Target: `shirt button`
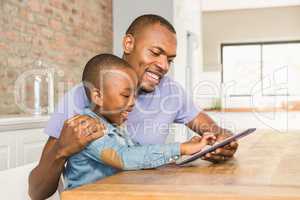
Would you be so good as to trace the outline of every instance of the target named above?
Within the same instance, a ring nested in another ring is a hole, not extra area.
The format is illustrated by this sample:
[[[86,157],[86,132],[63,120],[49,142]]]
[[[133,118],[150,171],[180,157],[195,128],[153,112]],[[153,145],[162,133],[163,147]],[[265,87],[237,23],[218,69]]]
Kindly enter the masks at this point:
[[[169,162],[173,162],[179,159],[179,156],[175,156],[171,158],[170,157]]]
[[[172,159],[177,160],[179,159],[179,158],[178,154],[177,156],[176,156]]]

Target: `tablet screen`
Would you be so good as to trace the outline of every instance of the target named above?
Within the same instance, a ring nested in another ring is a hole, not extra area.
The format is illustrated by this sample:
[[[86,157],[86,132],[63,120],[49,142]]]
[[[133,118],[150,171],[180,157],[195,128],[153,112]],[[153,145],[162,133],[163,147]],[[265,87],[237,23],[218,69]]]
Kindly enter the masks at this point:
[[[199,158],[200,158],[206,154],[214,151],[219,148],[223,147],[231,143],[232,141],[237,140],[243,137],[252,133],[257,129],[255,128],[251,128],[227,138],[224,140],[209,147],[203,150],[192,155],[187,157],[187,158],[180,160],[175,164],[180,165],[182,165],[193,161]]]

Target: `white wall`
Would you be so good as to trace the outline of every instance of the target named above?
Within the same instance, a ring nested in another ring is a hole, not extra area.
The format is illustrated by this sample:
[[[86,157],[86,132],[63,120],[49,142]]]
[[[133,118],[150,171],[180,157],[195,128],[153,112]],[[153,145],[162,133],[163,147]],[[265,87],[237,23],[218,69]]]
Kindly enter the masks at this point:
[[[175,80],[179,81],[182,85],[186,87],[188,93],[193,92],[191,91],[199,81],[199,76],[202,71],[202,35],[201,4],[200,0],[192,0],[186,1],[178,0],[174,0],[174,25],[176,29],[177,33],[178,44],[177,51],[177,56],[175,60],[174,65],[173,73]],[[192,51],[193,55],[188,57],[187,52],[187,32],[193,33],[195,41],[197,47]],[[188,70],[187,66],[188,60],[192,57],[194,57],[193,67],[192,65]]]
[[[245,10],[226,11],[206,12],[203,13],[203,34],[204,64],[204,71],[212,71],[221,70],[221,43],[233,43],[254,42],[277,41],[300,40],[300,6],[293,6],[295,7],[273,8]]]
[[[193,88],[193,96],[194,100],[200,108],[204,109],[207,108],[211,108],[219,101],[222,94],[221,85],[221,72],[217,71],[215,72],[203,72],[198,75],[197,75],[199,80],[200,80],[197,85],[197,86]]]

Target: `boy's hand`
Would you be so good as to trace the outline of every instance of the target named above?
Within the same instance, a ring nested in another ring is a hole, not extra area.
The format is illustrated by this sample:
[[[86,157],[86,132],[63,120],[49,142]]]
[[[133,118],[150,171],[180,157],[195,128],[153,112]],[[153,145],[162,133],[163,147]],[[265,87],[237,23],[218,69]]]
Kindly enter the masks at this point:
[[[212,133],[205,133],[202,137],[198,136],[196,136],[192,137],[189,141],[186,142],[181,144],[181,155],[191,155],[200,151],[207,145],[211,145],[215,142],[216,138],[214,134]]]
[[[94,140],[99,138],[103,136],[104,134],[105,128],[103,124],[102,124],[97,120],[85,115],[77,115],[72,118],[68,120],[65,121],[60,137],[58,140],[57,144],[58,152],[58,156],[63,157],[68,157],[82,150],[88,144]]]

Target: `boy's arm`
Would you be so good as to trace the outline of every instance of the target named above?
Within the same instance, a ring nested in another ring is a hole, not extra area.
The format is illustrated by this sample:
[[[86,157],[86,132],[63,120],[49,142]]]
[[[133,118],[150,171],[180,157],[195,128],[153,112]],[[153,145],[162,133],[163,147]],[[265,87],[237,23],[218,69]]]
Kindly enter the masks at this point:
[[[120,144],[116,135],[105,135],[105,136],[91,143],[83,152],[92,159],[101,163],[106,164],[119,169],[124,170],[134,170],[158,167],[162,165],[167,164],[177,159],[181,155],[180,148],[180,143],[167,144],[159,145],[143,145],[129,146]]]

